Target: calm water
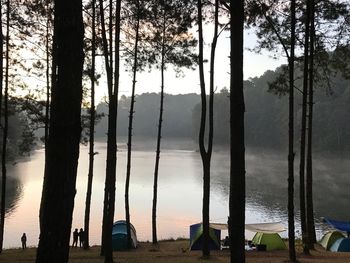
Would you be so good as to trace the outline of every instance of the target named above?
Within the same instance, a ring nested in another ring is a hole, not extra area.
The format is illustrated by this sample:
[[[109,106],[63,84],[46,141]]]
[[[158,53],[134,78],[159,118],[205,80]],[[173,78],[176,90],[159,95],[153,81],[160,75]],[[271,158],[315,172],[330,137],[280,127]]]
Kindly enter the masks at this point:
[[[159,176],[158,211],[158,238],[163,239],[173,237],[188,237],[189,225],[201,221],[202,183],[202,170],[200,157],[198,152],[194,151],[195,145],[189,141],[164,141],[161,157]],[[39,233],[39,209],[42,186],[44,158],[44,150],[37,150],[32,156],[9,167],[8,200],[8,210],[5,225],[5,247],[19,247],[21,234],[26,231],[29,246],[37,245]],[[287,226],[286,196],[287,190],[287,165],[285,159],[286,153],[263,153],[248,150],[246,158],[247,174],[247,194],[246,223],[281,221]],[[348,207],[350,196],[350,184],[348,178],[350,163],[346,158],[318,158],[314,160],[315,218],[318,223],[321,216],[349,220]],[[132,155],[132,163],[130,195],[131,220],[136,229],[139,240],[151,240],[151,218],[154,162],[154,142],[146,142],[140,140],[135,142],[135,149]],[[216,151],[213,156],[210,209],[210,221],[215,222],[226,222],[228,213],[229,169],[229,157],[226,151]],[[91,244],[100,244],[106,154],[106,144],[100,141],[96,146],[95,169],[91,213]],[[73,228],[83,228],[85,198],[87,181],[88,165],[88,147],[81,146],[77,184],[77,192],[73,217]],[[121,142],[118,155],[117,193],[115,220],[124,219],[124,188],[126,160],[125,143]],[[321,222],[317,224],[318,235],[326,228]]]

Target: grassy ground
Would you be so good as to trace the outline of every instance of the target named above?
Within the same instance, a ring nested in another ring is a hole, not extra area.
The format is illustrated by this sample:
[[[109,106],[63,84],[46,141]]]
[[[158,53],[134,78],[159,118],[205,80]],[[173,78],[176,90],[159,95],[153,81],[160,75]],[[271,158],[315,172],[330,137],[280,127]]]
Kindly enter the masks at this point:
[[[201,259],[201,251],[188,251],[188,241],[180,241],[168,241],[160,242],[159,246],[154,246],[150,243],[140,243],[139,248],[126,252],[114,252],[115,263],[199,263],[203,262],[214,263],[229,263],[229,251],[212,251],[210,260]],[[335,253],[326,251],[317,245],[311,256],[304,256],[298,252],[299,262],[322,263],[330,262],[341,263],[350,263],[350,253]],[[255,251],[250,251],[246,253],[246,262],[251,263],[259,262],[264,263],[272,263],[287,262],[288,256],[288,251],[259,252]],[[35,262],[35,258],[36,248],[30,248],[25,250],[17,249],[12,249],[4,250],[0,257],[0,262],[18,263],[31,262]],[[103,262],[103,258],[99,256],[99,247],[93,247],[87,251],[77,248],[71,249],[69,262],[78,263]]]

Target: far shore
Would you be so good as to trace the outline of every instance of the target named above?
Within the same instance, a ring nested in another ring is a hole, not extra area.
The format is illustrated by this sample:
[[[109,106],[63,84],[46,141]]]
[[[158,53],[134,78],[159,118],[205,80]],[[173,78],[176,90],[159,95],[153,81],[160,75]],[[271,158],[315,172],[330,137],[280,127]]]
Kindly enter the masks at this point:
[[[216,251],[211,251],[211,255],[210,259],[203,259],[201,256],[201,251],[188,251],[189,240],[177,240],[175,241],[162,241],[156,246],[149,242],[140,242],[138,248],[128,251],[122,251],[114,252],[114,262],[119,263],[196,263],[200,262],[225,263],[230,262],[230,255],[228,250]],[[316,249],[311,251],[311,256],[306,256],[301,253],[301,247],[297,247],[297,257],[300,262],[324,263],[328,262],[345,263],[350,263],[350,253],[337,253],[326,251],[320,246],[316,245]],[[288,262],[288,250],[282,250],[278,251],[265,252],[253,251],[246,252],[246,263],[262,262],[271,263]],[[0,256],[0,262],[7,262],[11,263],[22,262],[35,262],[36,248],[28,248],[24,250],[19,249],[5,249]],[[99,256],[100,246],[94,246],[88,250],[84,250],[80,248],[71,248],[69,262],[82,263],[104,262],[104,258]]]

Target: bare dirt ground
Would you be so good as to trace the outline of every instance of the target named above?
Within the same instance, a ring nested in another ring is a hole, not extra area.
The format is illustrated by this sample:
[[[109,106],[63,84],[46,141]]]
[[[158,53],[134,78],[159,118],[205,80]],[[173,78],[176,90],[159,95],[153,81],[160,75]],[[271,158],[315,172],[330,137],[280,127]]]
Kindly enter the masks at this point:
[[[137,249],[125,252],[114,252],[114,258],[116,263],[197,263],[201,262],[216,263],[228,263],[230,259],[228,250],[220,251],[212,251],[210,259],[201,259],[201,251],[188,251],[189,240],[181,241],[168,241],[160,242],[158,246],[154,246],[150,243],[141,243]],[[350,253],[337,253],[326,251],[321,246],[316,246],[316,249],[312,251],[310,256],[306,256],[299,252],[297,254],[298,262],[323,263],[329,262],[344,263],[350,263]],[[273,263],[288,262],[288,250],[278,251],[264,252],[252,251],[246,252],[246,263],[252,263],[258,262],[261,263]],[[4,250],[0,257],[0,262],[18,263],[21,262],[35,262],[35,258],[36,248],[30,248],[25,250],[17,249],[12,249]],[[69,262],[79,263],[80,262],[88,263],[97,262],[103,262],[103,258],[99,256],[100,247],[93,247],[87,251],[77,248],[71,249]]]

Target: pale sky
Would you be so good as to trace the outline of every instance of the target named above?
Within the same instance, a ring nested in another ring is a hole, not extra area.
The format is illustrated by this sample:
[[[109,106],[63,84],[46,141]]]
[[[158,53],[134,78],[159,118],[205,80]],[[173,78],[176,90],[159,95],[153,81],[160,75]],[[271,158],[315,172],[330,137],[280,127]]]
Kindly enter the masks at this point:
[[[244,58],[244,79],[248,79],[252,77],[261,76],[266,70],[273,70],[280,65],[286,63],[286,58],[281,56],[279,59],[272,58],[272,54],[266,52],[262,54],[257,54],[245,49]],[[200,93],[198,68],[194,70],[183,69],[185,77],[177,77],[174,71],[170,68],[165,74],[165,93],[171,94]],[[223,32],[220,36],[217,47],[216,58],[215,81],[215,85],[218,91],[225,87],[229,88],[229,59],[230,45],[229,32]],[[137,77],[136,94],[140,94],[148,92],[160,92],[160,72],[155,69],[149,72],[138,73]],[[120,95],[131,96],[131,74],[122,70],[120,78]],[[105,77],[103,76],[98,87],[96,89],[96,98],[98,102],[103,96],[107,95],[105,88]],[[245,36],[245,48],[251,48],[255,46],[255,35],[246,31]],[[206,35],[205,58],[209,60],[210,56],[210,46],[211,32],[208,30]],[[209,77],[209,63],[205,64],[206,77]],[[206,85],[208,89],[209,84],[209,78],[206,78]]]
[[[273,70],[282,64],[287,63],[286,58],[278,54],[278,59],[271,58],[273,54],[265,52],[262,54],[257,54],[245,49],[244,54],[244,79],[248,79],[252,77],[261,76],[266,70]],[[183,69],[183,73],[184,77],[177,77],[174,71],[170,67],[165,74],[165,92],[169,94],[175,94],[200,93],[198,68],[194,70]],[[229,59],[230,45],[229,32],[223,32],[220,36],[218,42],[216,52],[215,85],[217,92],[225,87],[229,88],[229,70],[230,63]],[[147,71],[137,74],[136,94],[140,94],[148,92],[160,93],[160,71],[154,68],[151,73]],[[120,71],[120,90],[119,95],[131,96],[131,92],[132,80],[130,72],[125,71],[123,66]],[[103,74],[96,89],[96,103],[99,103],[107,94],[107,86],[105,73]],[[205,59],[210,60],[210,46],[212,35],[212,30],[207,26],[205,26],[204,35],[205,43],[204,47]],[[245,30],[244,42],[245,48],[253,48],[256,43],[256,38],[253,32]],[[37,86],[41,86],[45,85],[45,81],[31,76],[23,77],[32,90]],[[206,88],[209,89],[209,63],[205,63]],[[96,70],[99,74],[104,72],[104,64],[101,60],[97,62],[98,64]],[[27,92],[18,90],[15,92],[21,96]],[[195,38],[197,33],[194,30]]]

